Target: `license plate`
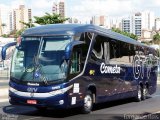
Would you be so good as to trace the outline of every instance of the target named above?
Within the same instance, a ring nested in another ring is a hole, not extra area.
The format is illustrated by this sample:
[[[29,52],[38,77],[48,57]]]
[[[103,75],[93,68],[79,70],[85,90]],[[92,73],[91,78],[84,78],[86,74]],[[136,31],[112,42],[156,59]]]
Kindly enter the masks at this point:
[[[27,104],[37,104],[37,101],[35,100],[27,100]]]

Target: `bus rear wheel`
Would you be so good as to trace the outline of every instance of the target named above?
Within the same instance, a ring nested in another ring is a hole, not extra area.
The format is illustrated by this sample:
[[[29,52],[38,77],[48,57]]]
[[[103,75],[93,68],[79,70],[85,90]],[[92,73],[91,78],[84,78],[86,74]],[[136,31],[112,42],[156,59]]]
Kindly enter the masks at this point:
[[[143,88],[142,100],[145,100],[147,98],[148,94],[148,89],[146,85],[143,87]]]
[[[86,95],[85,96],[83,102],[84,100],[84,103],[82,107],[81,108],[82,113],[86,114],[91,112],[93,107],[93,95],[91,91],[87,91]]]
[[[143,94],[142,96],[143,93],[143,90],[141,86],[139,84],[137,92],[136,97],[135,97],[137,102],[140,102],[142,99]]]

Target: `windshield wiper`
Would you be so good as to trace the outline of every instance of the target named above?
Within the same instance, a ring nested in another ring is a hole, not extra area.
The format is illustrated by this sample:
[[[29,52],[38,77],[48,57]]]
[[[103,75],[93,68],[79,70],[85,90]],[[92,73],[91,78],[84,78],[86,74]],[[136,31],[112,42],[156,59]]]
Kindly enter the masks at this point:
[[[40,79],[41,80],[47,85],[48,85],[47,79],[44,74],[42,70],[42,66],[39,62],[39,60],[38,55],[35,55],[33,59],[34,59],[34,65],[33,63],[34,67],[34,73],[33,71],[34,75],[33,78],[35,79],[36,78],[36,74],[40,73],[38,74],[41,76],[38,76]]]
[[[38,78],[42,81],[47,85],[48,85],[47,78],[45,77],[43,72],[41,68],[42,67],[39,63],[38,56],[36,55],[34,55],[33,59],[33,63],[32,63],[29,65],[28,66],[25,70],[25,71],[21,77],[20,80],[23,81],[25,77],[25,75],[26,77],[28,73],[33,73],[32,74],[32,75],[30,76],[33,76],[28,78],[32,78],[33,82],[34,81]],[[31,70],[32,71],[28,72],[29,70],[30,68]],[[27,80],[25,81],[29,81],[31,80]]]

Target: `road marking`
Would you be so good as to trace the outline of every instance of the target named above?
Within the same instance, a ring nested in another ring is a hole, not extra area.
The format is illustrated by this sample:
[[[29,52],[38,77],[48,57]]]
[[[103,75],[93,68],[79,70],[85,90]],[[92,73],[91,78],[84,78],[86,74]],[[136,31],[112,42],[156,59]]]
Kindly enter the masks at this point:
[[[43,117],[32,117],[34,118],[23,119],[26,120],[31,120],[41,118]]]

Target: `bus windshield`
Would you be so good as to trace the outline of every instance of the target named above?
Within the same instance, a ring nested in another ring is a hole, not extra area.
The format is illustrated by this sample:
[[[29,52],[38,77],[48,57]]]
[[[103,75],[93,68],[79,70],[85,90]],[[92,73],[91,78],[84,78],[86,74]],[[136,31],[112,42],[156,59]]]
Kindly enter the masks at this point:
[[[40,39],[42,38],[24,38],[21,43],[16,49],[13,56],[11,72],[11,77],[17,80],[17,81],[34,82],[42,82],[46,83],[46,84],[50,82],[55,83],[64,81],[66,78],[68,67],[68,61],[69,60],[65,59],[65,49],[67,45],[68,44],[69,44],[71,39],[67,37],[63,36],[65,37],[51,37]]]

